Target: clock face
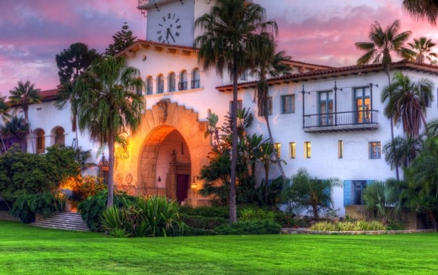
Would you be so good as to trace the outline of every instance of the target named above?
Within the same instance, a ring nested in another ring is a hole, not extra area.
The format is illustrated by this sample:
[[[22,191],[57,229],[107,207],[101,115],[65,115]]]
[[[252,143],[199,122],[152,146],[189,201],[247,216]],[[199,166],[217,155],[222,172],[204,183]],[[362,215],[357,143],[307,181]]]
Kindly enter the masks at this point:
[[[180,17],[174,13],[168,13],[162,17],[160,21],[161,21],[158,25],[157,37],[158,41],[162,43],[173,44],[177,43],[180,37],[181,33],[181,27],[182,29],[181,21]]]

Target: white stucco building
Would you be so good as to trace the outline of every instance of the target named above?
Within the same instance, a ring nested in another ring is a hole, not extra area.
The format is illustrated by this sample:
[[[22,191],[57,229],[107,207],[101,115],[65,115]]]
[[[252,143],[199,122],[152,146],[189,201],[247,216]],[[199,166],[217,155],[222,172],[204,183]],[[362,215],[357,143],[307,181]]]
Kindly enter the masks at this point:
[[[139,8],[147,13],[147,39],[138,41],[122,53],[127,59],[128,65],[139,69],[146,84],[144,95],[146,108],[140,129],[137,133],[128,136],[129,145],[127,153],[116,149],[116,163],[115,179],[117,187],[141,194],[158,194],[200,205],[204,199],[195,193],[189,186],[196,182],[198,190],[202,185],[198,178],[201,167],[208,163],[207,155],[211,148],[210,138],[204,138],[207,116],[211,111],[219,116],[221,125],[232,100],[232,88],[229,77],[220,78],[214,71],[204,71],[199,65],[196,50],[192,48],[193,40],[200,32],[194,29],[194,20],[209,10],[215,1],[207,0],[150,0],[140,4]],[[371,65],[336,68],[292,61],[293,73],[269,80],[272,103],[272,113],[270,121],[275,142],[280,150],[281,158],[288,162],[283,167],[287,176],[292,176],[300,168],[305,168],[318,179],[338,178],[344,183],[344,187],[334,189],[335,209],[340,209],[339,214],[344,215],[344,205],[360,203],[361,190],[372,181],[395,177],[395,173],[385,161],[382,147],[390,138],[390,122],[383,114],[384,105],[380,99],[381,91],[387,84],[387,77],[381,65]],[[45,98],[43,103],[31,106],[29,113],[33,132],[44,136],[46,146],[52,145],[63,136],[65,145],[72,145],[76,136],[71,131],[69,105],[59,111],[53,106],[56,90],[42,92]],[[251,109],[255,119],[249,131],[267,136],[265,118],[258,116],[257,108],[253,101],[256,82],[251,76],[242,76],[237,97],[244,107]],[[391,74],[402,72],[415,81],[428,77],[438,88],[438,67],[408,62],[399,62],[391,65]],[[79,145],[84,149],[92,149],[94,157],[99,145],[91,143],[85,132],[79,135]],[[438,117],[437,100],[428,102],[427,119]],[[401,126],[394,126],[395,136],[403,134]],[[277,168],[273,166],[271,175],[273,179],[279,175]]]

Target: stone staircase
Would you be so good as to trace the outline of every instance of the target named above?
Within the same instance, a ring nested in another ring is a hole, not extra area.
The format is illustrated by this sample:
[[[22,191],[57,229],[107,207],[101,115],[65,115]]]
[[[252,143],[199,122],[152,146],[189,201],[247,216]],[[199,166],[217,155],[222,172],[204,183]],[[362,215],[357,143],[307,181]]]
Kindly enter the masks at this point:
[[[40,227],[58,229],[74,231],[90,231],[87,225],[82,219],[80,214],[76,212],[63,212],[61,213],[57,213],[48,218],[37,218],[36,222],[32,223],[33,226]]]

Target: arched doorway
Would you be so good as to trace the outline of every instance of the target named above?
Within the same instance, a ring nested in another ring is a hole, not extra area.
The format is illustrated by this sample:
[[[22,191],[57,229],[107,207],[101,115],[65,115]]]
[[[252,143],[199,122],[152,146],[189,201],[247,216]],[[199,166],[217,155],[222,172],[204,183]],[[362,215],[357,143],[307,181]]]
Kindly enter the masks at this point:
[[[172,126],[164,125],[155,129],[150,133],[145,142],[141,156],[141,172],[140,170],[141,183],[140,187],[145,195],[164,195],[181,203],[187,198],[188,191],[190,187],[191,169],[191,165],[190,152],[187,144],[180,132]]]
[[[208,205],[210,200],[197,194],[196,190],[202,188],[202,183],[194,184],[194,189],[190,189],[191,179],[198,179],[201,167],[209,163],[207,156],[211,149],[210,139],[204,137],[208,122],[199,120],[198,114],[192,109],[188,109],[168,99],[163,99],[153,105],[143,114],[141,124],[138,131],[134,134],[126,137],[128,144],[126,151],[116,147],[115,180],[115,187],[119,190],[123,190],[132,195],[141,196],[148,196],[153,195],[164,196],[193,205]]]

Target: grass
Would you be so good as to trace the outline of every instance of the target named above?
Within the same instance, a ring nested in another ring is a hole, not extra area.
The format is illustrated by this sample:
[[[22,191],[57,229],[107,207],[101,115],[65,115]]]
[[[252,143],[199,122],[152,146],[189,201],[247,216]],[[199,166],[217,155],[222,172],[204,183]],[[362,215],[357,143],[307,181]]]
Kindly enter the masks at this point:
[[[0,274],[179,274],[365,274],[438,274],[438,233],[395,235],[280,235],[238,236],[216,236],[194,237],[117,239],[105,237],[97,233],[74,232],[37,228],[17,223],[0,221]]]

